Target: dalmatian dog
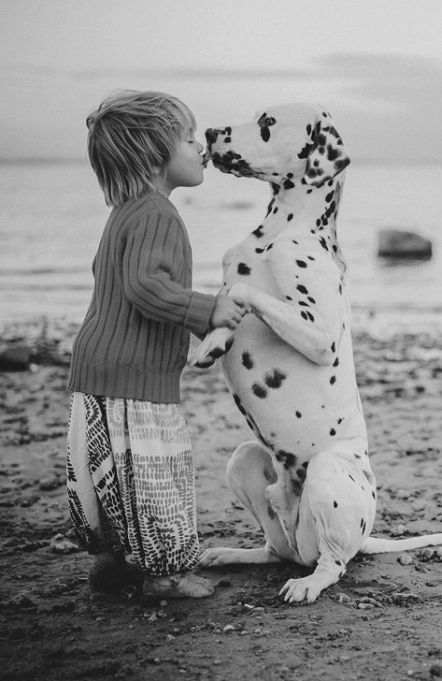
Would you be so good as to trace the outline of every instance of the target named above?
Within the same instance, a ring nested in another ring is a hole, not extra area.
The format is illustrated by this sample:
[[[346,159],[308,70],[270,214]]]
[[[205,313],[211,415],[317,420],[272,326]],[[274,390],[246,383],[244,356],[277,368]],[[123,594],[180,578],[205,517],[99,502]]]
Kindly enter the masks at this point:
[[[209,332],[190,362],[199,367],[208,366],[221,356],[225,375],[235,402],[256,438],[239,445],[228,463],[227,476],[234,493],[265,533],[264,547],[245,549],[222,547],[205,550],[200,563],[206,567],[237,563],[271,563],[287,560],[315,569],[306,577],[288,580],[279,593],[287,603],[315,601],[323,589],[338,581],[356,552],[375,553],[442,544],[442,534],[399,540],[369,538],[376,510],[376,481],[369,462],[366,428],[354,369],[345,263],[337,237],[336,224],[346,167],[351,160],[328,112],[312,105],[296,104],[267,108],[247,124],[206,131],[207,153],[216,168],[233,175],[258,179],[269,183],[273,194],[264,219],[244,240],[224,254],[224,290],[248,310],[235,331],[224,328]]]

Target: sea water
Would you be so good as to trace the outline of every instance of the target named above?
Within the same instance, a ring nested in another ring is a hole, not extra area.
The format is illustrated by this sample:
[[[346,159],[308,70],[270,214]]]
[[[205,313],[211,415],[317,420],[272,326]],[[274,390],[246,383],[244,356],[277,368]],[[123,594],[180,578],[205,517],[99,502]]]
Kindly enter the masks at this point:
[[[389,328],[415,331],[417,327],[442,328],[442,166],[381,166],[352,164],[347,170],[345,188],[338,221],[338,234],[348,266],[348,277],[354,324],[375,326],[381,322],[384,329]],[[91,265],[109,209],[105,204],[96,179],[85,161],[77,162],[42,162],[1,164],[0,169],[1,204],[0,212],[0,324],[33,320],[44,317],[80,322],[88,307],[93,283]],[[265,214],[270,195],[268,186],[262,182],[223,175],[209,166],[204,184],[196,188],[180,188],[170,195],[188,227],[194,255],[194,288],[204,291],[216,292],[222,280],[221,259],[225,250],[242,239],[260,223]],[[430,261],[392,264],[377,257],[377,242],[379,230],[385,227],[414,230],[432,240],[433,256]]]

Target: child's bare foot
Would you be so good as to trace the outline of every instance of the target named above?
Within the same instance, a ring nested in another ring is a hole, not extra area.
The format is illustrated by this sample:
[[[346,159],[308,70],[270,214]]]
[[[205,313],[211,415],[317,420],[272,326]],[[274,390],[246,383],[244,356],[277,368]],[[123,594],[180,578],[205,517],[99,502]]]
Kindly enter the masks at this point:
[[[108,552],[104,552],[95,555],[93,564],[89,572],[88,581],[91,592],[106,592],[118,590],[127,585],[137,585],[141,586],[143,579],[142,571],[137,566],[127,562],[122,554]]]
[[[214,592],[214,586],[210,580],[197,576],[192,573],[187,573],[183,574],[177,574],[165,577],[153,577],[146,579],[143,588],[144,596],[159,597],[170,599],[185,598],[201,598],[211,596]]]

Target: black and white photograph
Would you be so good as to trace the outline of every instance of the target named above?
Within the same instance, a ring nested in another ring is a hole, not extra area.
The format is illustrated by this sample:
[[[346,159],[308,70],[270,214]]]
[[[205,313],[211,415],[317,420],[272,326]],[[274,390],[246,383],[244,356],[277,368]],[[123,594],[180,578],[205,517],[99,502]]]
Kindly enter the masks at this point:
[[[442,679],[442,9],[441,0],[125,0],[0,0],[0,657],[1,681],[405,681]]]

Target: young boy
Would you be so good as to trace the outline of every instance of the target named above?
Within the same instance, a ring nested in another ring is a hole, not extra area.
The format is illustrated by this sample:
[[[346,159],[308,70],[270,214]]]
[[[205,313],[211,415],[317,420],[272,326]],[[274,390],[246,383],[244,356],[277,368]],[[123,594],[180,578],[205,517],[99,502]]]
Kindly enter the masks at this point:
[[[87,120],[89,158],[107,202],[113,208],[106,225],[93,264],[95,284],[91,304],[74,344],[69,382],[72,398],[68,439],[68,495],[72,519],[84,546],[95,556],[88,580],[93,591],[111,588],[133,580],[133,569],[123,556],[130,553],[145,576],[144,592],[151,595],[203,597],[213,593],[212,583],[191,573],[199,561],[194,485],[194,473],[191,446],[181,408],[179,382],[187,357],[190,332],[202,337],[210,328],[226,325],[235,328],[243,315],[242,307],[226,296],[214,296],[193,291],[191,251],[187,230],[168,195],[178,186],[198,186],[203,180],[202,145],[195,139],[195,118],[189,109],[177,98],[157,92],[124,91],[105,100]]]

